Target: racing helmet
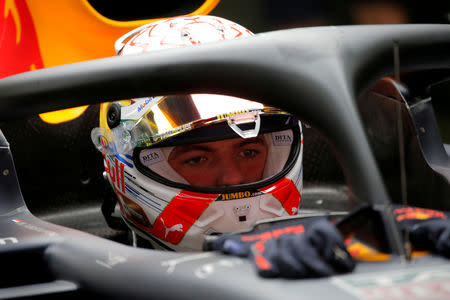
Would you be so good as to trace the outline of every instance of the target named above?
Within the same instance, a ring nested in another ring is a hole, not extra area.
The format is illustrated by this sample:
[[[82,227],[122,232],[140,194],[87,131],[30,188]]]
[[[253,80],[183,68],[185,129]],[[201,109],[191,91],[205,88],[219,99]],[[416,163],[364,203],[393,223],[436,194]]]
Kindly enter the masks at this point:
[[[301,122],[288,113],[255,101],[217,94],[188,94],[145,97],[100,104],[100,127],[92,129],[91,136],[93,143],[103,153],[105,177],[114,190],[123,220],[137,234],[149,240],[155,248],[180,251],[190,251],[201,250],[206,235],[245,230],[257,221],[298,214],[302,188],[302,163],[303,143]],[[194,45],[228,39],[252,36],[251,32],[239,25],[225,19],[211,16],[182,16],[154,22],[132,31],[119,39],[115,47],[119,56],[151,51],[164,48]]]

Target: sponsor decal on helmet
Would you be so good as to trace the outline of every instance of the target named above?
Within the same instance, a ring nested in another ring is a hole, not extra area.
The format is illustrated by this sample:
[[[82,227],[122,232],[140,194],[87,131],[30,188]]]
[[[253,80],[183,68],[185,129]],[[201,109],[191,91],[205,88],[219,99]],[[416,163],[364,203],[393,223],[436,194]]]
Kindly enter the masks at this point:
[[[238,192],[222,194],[217,198],[218,201],[222,201],[238,199],[253,197],[263,194],[262,192],[258,191],[241,191],[243,192]]]
[[[146,98],[143,102],[138,105],[137,110],[139,112],[141,112],[153,99],[153,97],[148,97],[150,98]]]
[[[113,162],[108,158],[104,154],[105,166],[105,171],[108,175],[111,181],[113,186],[124,193],[125,193],[124,172],[124,170],[125,164],[121,162],[119,164],[119,160],[115,157]]]
[[[145,147],[162,141],[177,134],[193,129],[192,123],[188,123],[180,126],[172,130],[166,132],[159,135],[156,135],[149,138],[145,137],[140,139],[136,141],[136,145],[139,147]]]
[[[122,122],[128,120],[132,120],[137,121],[143,117],[158,101],[162,99],[162,97],[147,97],[143,98],[132,99],[132,104],[127,106],[128,105],[120,105],[120,118]]]
[[[240,110],[242,111],[238,111],[224,114],[217,116],[217,119],[222,120],[220,119],[225,119],[231,116],[247,113],[251,112],[248,110]]]
[[[164,237],[167,238],[168,234],[171,232],[176,232],[174,231],[183,232],[183,225],[180,223],[174,225],[169,227],[167,226],[166,225],[163,218],[161,216],[161,221],[165,229],[165,233]]]
[[[160,149],[143,149],[139,154],[140,162],[145,166],[149,166],[161,161],[165,160],[164,159],[163,155]]]
[[[106,153],[106,147],[104,147],[102,151],[103,156],[105,164],[105,171],[108,175],[114,187],[122,191],[122,193],[125,193],[124,175],[124,171],[125,165],[122,161],[120,163],[117,157],[114,158],[114,163]],[[101,140],[101,144],[104,146],[107,144],[102,136]],[[107,143],[108,146],[114,143]],[[129,166],[130,166],[128,162],[127,164]]]
[[[120,195],[119,198],[122,201],[119,201],[120,206],[122,211],[127,218],[140,225],[144,227],[148,227],[152,225],[151,224],[141,206],[140,206],[135,202],[128,198],[123,195]],[[123,206],[122,204],[123,201]]]
[[[273,145],[278,146],[282,146],[291,145],[293,141],[293,135],[292,130],[286,130],[284,131],[276,132],[272,133],[272,135]]]

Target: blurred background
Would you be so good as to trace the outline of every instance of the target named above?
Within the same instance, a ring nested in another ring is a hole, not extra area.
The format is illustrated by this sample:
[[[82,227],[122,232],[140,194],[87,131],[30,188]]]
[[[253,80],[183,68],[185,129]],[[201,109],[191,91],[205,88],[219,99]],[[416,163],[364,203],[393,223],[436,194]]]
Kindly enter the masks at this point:
[[[236,22],[250,29],[256,33],[286,28],[310,26],[320,26],[358,24],[388,24],[411,23],[450,23],[450,1],[384,0],[343,0],[339,1],[323,0],[247,0],[243,1],[229,0],[221,0],[210,14],[226,18]],[[122,2],[115,4],[111,1],[103,0],[90,0],[89,2],[102,14],[112,19],[124,21],[153,18],[161,15],[172,16],[182,14],[187,11],[193,11],[202,4],[202,0],[184,1],[154,1],[142,10],[142,1],[127,1],[125,8]]]

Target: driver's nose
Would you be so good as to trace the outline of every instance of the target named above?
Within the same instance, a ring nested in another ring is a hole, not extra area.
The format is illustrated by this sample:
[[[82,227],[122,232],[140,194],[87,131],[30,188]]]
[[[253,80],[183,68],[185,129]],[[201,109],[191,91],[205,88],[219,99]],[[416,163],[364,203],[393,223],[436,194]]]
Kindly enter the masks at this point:
[[[221,172],[220,172],[218,185],[221,186],[229,186],[236,185],[244,183],[244,179],[243,174],[241,168],[238,163],[234,161],[232,159],[230,160],[226,160],[222,161],[221,168]]]

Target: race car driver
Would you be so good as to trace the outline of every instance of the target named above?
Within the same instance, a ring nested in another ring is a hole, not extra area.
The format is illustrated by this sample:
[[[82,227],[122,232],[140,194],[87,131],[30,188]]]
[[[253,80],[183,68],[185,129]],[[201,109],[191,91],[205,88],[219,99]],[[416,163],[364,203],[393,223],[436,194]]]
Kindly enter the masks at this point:
[[[154,248],[180,251],[201,250],[205,235],[238,231],[247,228],[258,220],[297,214],[302,190],[302,132],[301,123],[287,112],[254,101],[221,95],[204,94],[168,95],[140,98],[101,104],[100,127],[92,131],[92,140],[104,156],[105,174],[117,197],[122,216],[128,226],[140,236],[149,240]],[[253,34],[247,29],[226,19],[210,16],[181,16],[154,22],[134,30],[120,38],[115,45],[118,55],[129,55],[169,48],[195,45],[237,38],[249,38]]]

